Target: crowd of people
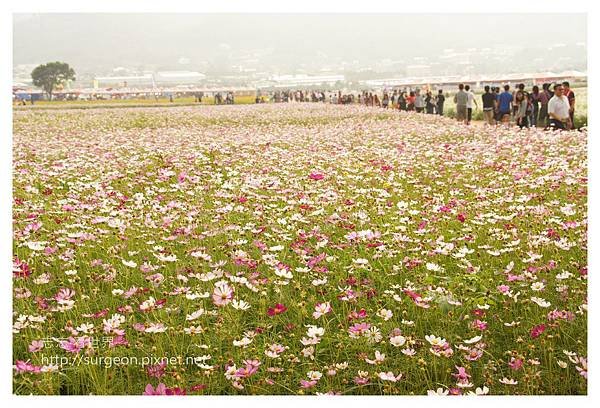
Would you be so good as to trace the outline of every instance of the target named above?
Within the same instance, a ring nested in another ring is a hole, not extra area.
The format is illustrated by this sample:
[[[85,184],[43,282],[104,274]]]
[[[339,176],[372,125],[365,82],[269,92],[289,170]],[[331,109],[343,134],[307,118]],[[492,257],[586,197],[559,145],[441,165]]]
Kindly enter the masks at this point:
[[[223,104],[229,105],[229,104],[233,105],[234,103],[234,93],[230,91],[225,93],[225,95],[224,96],[221,92],[217,92],[214,96],[214,104],[218,105]],[[200,103],[201,101],[201,97],[199,101]]]
[[[574,125],[575,95],[568,81],[552,84],[544,83],[541,89],[535,84],[529,92],[522,82],[513,89],[507,84],[502,87],[486,85],[481,96],[481,106],[484,123],[488,125],[502,125],[509,126],[512,122],[523,129],[531,126],[558,129],[572,129]],[[327,102],[333,104],[361,104],[368,106],[430,114],[443,115],[446,102],[450,95],[445,93],[443,89],[434,90],[426,88],[384,90],[381,94],[371,91],[364,91],[357,93],[344,93],[337,91],[282,90],[273,92],[269,98],[269,102]],[[479,99],[468,84],[459,84],[453,99],[456,108],[455,117],[460,123],[471,124],[474,111],[480,108]],[[256,103],[265,102],[265,97],[257,94]]]
[[[535,84],[530,91],[525,90],[525,83],[518,84],[512,92],[509,85],[504,85],[502,93],[500,87],[492,87],[485,85],[482,97],[482,105],[484,122],[489,125],[505,124],[507,127],[512,121],[521,128],[526,128],[531,126],[558,129],[572,129],[574,126],[575,94],[567,80],[561,83],[552,84],[544,83],[541,90]],[[456,105],[456,119],[467,124],[471,122],[473,103],[477,108],[477,103],[474,95],[467,85],[459,84],[459,89],[454,98]]]

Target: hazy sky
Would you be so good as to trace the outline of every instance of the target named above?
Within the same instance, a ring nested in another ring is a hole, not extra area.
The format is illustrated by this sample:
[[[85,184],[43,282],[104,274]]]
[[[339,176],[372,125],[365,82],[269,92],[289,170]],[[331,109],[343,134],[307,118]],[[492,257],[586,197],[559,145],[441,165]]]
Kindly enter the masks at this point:
[[[586,41],[587,19],[584,14],[312,14],[80,14],[14,14],[14,64],[63,60],[77,66],[115,66],[131,64],[169,64],[181,57],[189,58],[193,62],[220,58],[225,55],[238,55],[257,50],[270,50],[268,60],[295,61],[325,56],[347,60],[361,60],[435,55],[448,48],[460,49],[490,47],[499,45],[543,48],[558,43],[573,44]]]

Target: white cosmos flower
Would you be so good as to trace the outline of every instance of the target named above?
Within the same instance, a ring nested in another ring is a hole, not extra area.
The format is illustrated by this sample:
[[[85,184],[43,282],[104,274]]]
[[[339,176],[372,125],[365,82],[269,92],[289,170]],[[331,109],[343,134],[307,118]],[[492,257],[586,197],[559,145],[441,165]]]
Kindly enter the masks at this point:
[[[469,391],[467,395],[474,395],[472,396],[479,395],[487,395],[489,392],[489,388],[486,386],[482,386],[484,387],[477,387],[475,391]]]
[[[122,261],[123,265],[133,268],[135,268],[137,267],[137,263],[133,261],[127,261],[123,259]]]
[[[275,268],[275,274],[280,277],[288,279],[292,279],[293,278],[293,274],[289,271],[284,268]]]
[[[385,309],[380,309],[377,313],[377,315],[383,319],[384,321],[388,321],[389,320],[393,317],[393,313],[391,310]]]
[[[385,354],[380,353],[377,349],[375,352],[375,359],[371,360],[372,359],[365,358],[365,362],[366,362],[369,364],[373,365],[382,363],[385,359]]]
[[[201,308],[201,309],[198,310],[186,316],[186,320],[189,321],[195,320],[204,314],[205,310]]]
[[[397,347],[401,347],[402,346],[406,343],[406,339],[405,337],[401,335],[398,335],[391,338],[390,337],[390,342],[393,346]]]
[[[234,309],[241,310],[247,310],[250,308],[250,304],[249,304],[243,300],[233,300],[232,302],[232,306]]]
[[[545,287],[544,283],[542,282],[537,281],[537,282],[532,283],[531,286],[530,286],[533,291],[542,291]]]
[[[248,338],[249,337],[245,337],[240,340],[233,340],[233,345],[237,347],[245,347],[251,343],[252,343],[252,339]]]
[[[177,261],[177,257],[175,254],[169,255],[158,254],[157,256],[155,253],[156,258],[164,262],[173,262]]]
[[[168,328],[161,323],[151,323],[144,331],[147,333],[161,333],[166,331],[167,329]]]
[[[446,340],[442,338],[434,336],[435,335],[428,335],[424,337],[431,345],[436,346],[442,346],[446,344]]]
[[[436,389],[438,390],[428,390],[427,393],[428,396],[447,396],[449,392],[448,390],[444,390],[444,389],[440,387]]]
[[[382,372],[378,373],[378,376],[381,380],[386,381],[396,382],[400,380],[402,376],[402,374],[400,374],[397,376],[394,375],[393,372],[389,371],[390,372]]]
[[[551,303],[542,298],[534,297],[532,297],[529,299],[541,307],[546,308],[552,305],[551,304]]]
[[[473,344],[479,342],[482,338],[483,337],[479,335],[474,337],[470,339],[469,339],[462,341],[466,344]]]
[[[498,381],[506,385],[517,385],[518,383],[519,382],[513,379],[509,379],[505,377],[504,377]]]
[[[191,326],[188,328],[184,328],[184,333],[189,334],[199,334],[203,332],[204,330],[201,326],[197,325],[199,326]]]
[[[29,249],[36,251],[41,251],[45,249],[46,245],[47,242],[43,241],[44,242],[38,242],[30,241],[26,243],[26,244]]]
[[[442,270],[443,269],[440,265],[433,263],[427,263],[426,265],[426,269],[430,271],[438,272]]]
[[[324,328],[321,328],[313,325],[309,325],[308,328],[307,332],[307,336],[312,338],[317,337],[321,337],[323,336],[325,331]]]

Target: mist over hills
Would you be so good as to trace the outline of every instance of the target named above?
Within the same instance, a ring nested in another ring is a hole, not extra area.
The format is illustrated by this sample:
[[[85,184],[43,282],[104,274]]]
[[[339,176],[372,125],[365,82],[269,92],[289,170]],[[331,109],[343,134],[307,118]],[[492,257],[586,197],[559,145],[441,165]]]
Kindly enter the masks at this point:
[[[584,14],[559,15],[555,14],[304,14],[91,14],[73,13],[69,14],[14,14],[13,56],[15,65],[60,60],[68,62],[80,72],[103,72],[119,66],[136,67],[140,69],[186,69],[217,73],[235,72],[248,68],[276,72],[292,72],[300,67],[310,70],[330,69],[337,67],[356,70],[374,66],[383,61],[399,61],[404,64],[434,64],[449,49],[466,54],[469,62],[487,70],[510,71],[551,65],[556,58],[562,58],[561,69],[585,69],[587,20]],[[494,59],[486,58],[482,50],[493,49]],[[562,51],[554,55],[549,48],[558,46]]]

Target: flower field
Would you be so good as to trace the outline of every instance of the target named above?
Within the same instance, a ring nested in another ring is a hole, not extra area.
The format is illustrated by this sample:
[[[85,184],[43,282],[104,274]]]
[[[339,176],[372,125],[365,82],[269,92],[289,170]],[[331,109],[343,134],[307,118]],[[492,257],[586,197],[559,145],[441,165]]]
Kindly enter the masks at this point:
[[[15,394],[188,394],[374,394],[379,395],[476,394],[587,394],[587,132],[546,133],[542,131],[462,126],[446,118],[355,106],[316,104],[27,111],[13,112],[13,390]]]

